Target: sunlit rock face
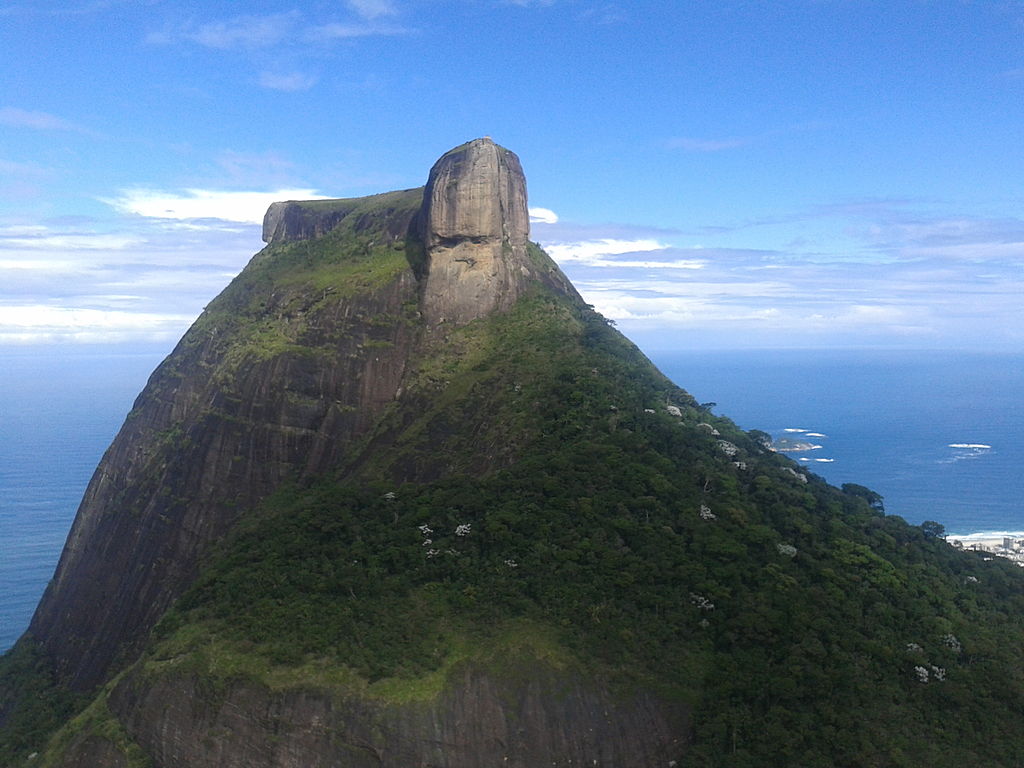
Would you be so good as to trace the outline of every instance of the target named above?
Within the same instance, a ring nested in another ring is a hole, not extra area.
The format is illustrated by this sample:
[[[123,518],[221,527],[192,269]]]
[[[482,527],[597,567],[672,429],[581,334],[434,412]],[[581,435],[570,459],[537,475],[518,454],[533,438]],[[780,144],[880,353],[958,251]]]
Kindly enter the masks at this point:
[[[464,324],[493,311],[507,309],[522,293],[532,272],[527,253],[529,226],[525,178],[518,157],[486,137],[471,141],[443,155],[431,170],[424,195],[421,235],[427,251],[428,268],[422,309],[429,324]]]

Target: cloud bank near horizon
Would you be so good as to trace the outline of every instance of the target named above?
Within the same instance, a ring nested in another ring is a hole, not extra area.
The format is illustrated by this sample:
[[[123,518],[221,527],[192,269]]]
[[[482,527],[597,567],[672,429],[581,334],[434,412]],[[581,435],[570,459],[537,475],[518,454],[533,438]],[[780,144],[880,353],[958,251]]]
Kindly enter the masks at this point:
[[[698,235],[632,225],[591,225],[566,222],[551,208],[531,207],[532,235],[562,267],[588,301],[646,346],[835,346],[854,345],[1019,347],[1024,340],[1020,296],[1024,294],[1024,220],[929,216],[889,206],[821,208],[803,214],[808,221],[829,218],[856,247],[830,253],[815,241],[768,249],[725,245],[737,233],[727,228]],[[261,246],[259,225],[268,204],[283,199],[324,199],[313,187],[291,187],[268,191],[189,188],[177,191],[130,188],[102,199],[116,215],[114,219],[50,220],[0,225],[0,278],[7,288],[0,304],[0,344],[136,341],[173,342]],[[1005,318],[994,332],[992,316]]]
[[[646,346],[666,348],[684,342],[690,346],[763,347],[865,346],[1019,348],[1024,341],[1024,310],[1018,297],[1024,294],[1024,220],[988,220],[971,217],[937,217],[882,207],[865,221],[863,212],[833,211],[830,218],[844,219],[845,234],[857,244],[855,248],[829,253],[812,241],[775,249],[669,244],[666,237],[602,237],[566,238],[558,227],[535,226],[533,234],[594,307]],[[808,220],[821,218],[819,210],[804,214]],[[994,327],[993,315],[1005,320]]]

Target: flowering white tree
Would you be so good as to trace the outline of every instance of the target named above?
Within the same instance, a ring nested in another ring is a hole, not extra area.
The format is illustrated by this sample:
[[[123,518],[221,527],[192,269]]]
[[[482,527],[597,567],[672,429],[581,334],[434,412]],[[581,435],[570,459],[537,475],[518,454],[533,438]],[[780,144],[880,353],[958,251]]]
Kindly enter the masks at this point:
[[[796,547],[787,543],[776,543],[777,550],[780,555],[791,558],[796,556],[798,551]]]
[[[694,593],[690,593],[691,603],[700,609],[708,611],[714,610],[715,606],[713,602],[707,597]]]

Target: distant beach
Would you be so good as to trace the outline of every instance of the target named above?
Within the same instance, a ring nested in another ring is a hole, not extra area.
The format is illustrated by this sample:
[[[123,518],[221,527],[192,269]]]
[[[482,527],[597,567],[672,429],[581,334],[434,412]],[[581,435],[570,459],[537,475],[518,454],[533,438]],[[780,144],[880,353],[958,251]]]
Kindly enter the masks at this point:
[[[1024,567],[1024,531],[1014,531],[1010,532],[982,532],[963,535],[957,534],[947,534],[945,538],[950,545],[960,549],[971,550],[989,553],[993,555],[1009,559]]]

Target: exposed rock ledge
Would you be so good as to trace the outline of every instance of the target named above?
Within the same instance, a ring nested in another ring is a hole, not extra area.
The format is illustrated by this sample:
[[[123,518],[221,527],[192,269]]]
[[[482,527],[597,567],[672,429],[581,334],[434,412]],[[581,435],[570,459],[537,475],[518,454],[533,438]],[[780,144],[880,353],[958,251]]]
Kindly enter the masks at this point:
[[[383,224],[389,240],[399,240],[407,235],[415,211],[409,209],[405,202],[411,193],[419,194],[419,189],[390,192],[359,198],[353,198],[276,202],[270,205],[264,217],[262,236],[263,241],[271,245],[284,242],[315,239],[330,232],[351,214],[367,216],[366,211],[372,209],[372,221],[357,221],[356,231],[366,229],[372,224]]]
[[[614,766],[618,768],[670,767],[680,760],[687,746],[679,737],[687,732],[685,710],[642,692],[621,697],[539,663],[497,677],[468,666],[451,677],[446,690],[434,699],[395,703],[313,690],[271,691],[254,683],[236,682],[212,695],[209,684],[190,676],[166,678],[154,684],[125,678],[113,691],[108,704],[126,731],[159,768],[184,765],[193,768],[408,768],[419,765],[434,768],[536,768],[540,766]],[[83,734],[83,740],[64,755],[63,768],[113,768],[124,764],[118,749]]]

